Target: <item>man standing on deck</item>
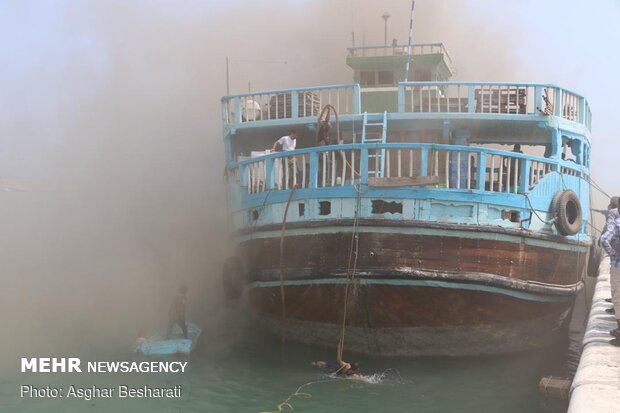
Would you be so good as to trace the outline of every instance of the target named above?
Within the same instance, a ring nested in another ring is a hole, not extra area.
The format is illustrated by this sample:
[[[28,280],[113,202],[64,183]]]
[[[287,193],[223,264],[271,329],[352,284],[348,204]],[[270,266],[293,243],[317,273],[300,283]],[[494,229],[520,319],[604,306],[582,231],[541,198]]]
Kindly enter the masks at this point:
[[[274,151],[276,150],[278,144],[282,146],[282,151],[296,150],[296,145],[297,133],[295,130],[291,130],[287,136],[283,136],[276,141],[274,143],[271,150]]]
[[[188,289],[186,285],[182,285],[179,289],[179,294],[176,295],[173,300],[170,307],[169,316],[168,327],[166,335],[166,339],[170,339],[171,333],[173,328],[176,323],[182,328],[183,335],[186,340],[188,336],[187,328],[185,320],[185,314],[187,295],[187,291]]]
[[[278,145],[280,145],[283,152],[294,150],[296,149],[296,145],[297,133],[295,130],[291,130],[287,136],[283,136],[276,141],[274,143],[271,150],[275,151]],[[286,189],[287,188],[292,187],[294,180],[292,175],[297,173],[294,167],[293,160],[290,156],[283,159],[284,163],[283,167],[286,168],[285,176],[283,176],[281,181]]]
[[[601,237],[601,244],[609,255],[611,263],[610,274],[610,279],[613,307],[616,314],[617,328],[609,333],[616,338],[609,342],[613,345],[620,347],[620,318],[617,317],[620,312],[620,211],[614,209],[608,214],[606,227]]]

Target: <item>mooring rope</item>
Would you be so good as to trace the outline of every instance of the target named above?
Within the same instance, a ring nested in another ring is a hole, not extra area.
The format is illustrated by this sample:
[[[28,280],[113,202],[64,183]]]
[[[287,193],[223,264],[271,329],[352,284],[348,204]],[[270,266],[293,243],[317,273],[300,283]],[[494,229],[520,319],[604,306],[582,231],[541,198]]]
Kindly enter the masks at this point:
[[[293,411],[294,409],[290,401],[295,398],[302,399],[308,399],[312,397],[312,394],[305,392],[300,391],[305,387],[320,383],[330,382],[342,380],[346,380],[345,378],[341,378],[333,377],[333,378],[321,380],[311,381],[304,384],[298,387],[296,391],[291,394],[282,402],[276,406],[276,410],[268,411],[262,411],[258,413],[277,413],[285,411]]]
[[[283,354],[286,340],[287,328],[286,304],[285,300],[284,277],[284,267],[283,263],[284,251],[284,239],[286,228],[286,223],[289,207],[296,189],[298,187],[293,186],[287,202],[283,218],[280,241],[280,291],[281,299],[282,321],[281,351]]]
[[[302,399],[308,399],[313,397],[311,393],[300,391],[304,388],[316,384],[348,380],[352,380],[367,384],[377,384],[382,382],[387,377],[389,372],[393,372],[396,381],[402,383],[404,380],[399,371],[394,368],[388,368],[388,369],[380,373],[365,377],[363,375],[361,380],[348,377],[339,377],[335,376],[336,372],[331,374],[328,379],[316,380],[305,383],[297,388],[295,392],[291,393],[285,400],[277,405],[275,410],[258,412],[261,413],[279,413],[285,411],[294,411],[291,400],[295,398]]]
[[[361,201],[361,190],[355,185],[356,193],[357,193],[354,219],[353,224],[351,241],[347,272],[347,277],[348,281],[345,288],[345,294],[343,310],[343,315],[341,329],[341,333],[338,356],[341,361],[344,346],[346,326],[348,302],[348,297],[349,287],[354,281],[357,267],[357,263],[359,248],[359,235],[358,231],[359,221],[359,212]]]

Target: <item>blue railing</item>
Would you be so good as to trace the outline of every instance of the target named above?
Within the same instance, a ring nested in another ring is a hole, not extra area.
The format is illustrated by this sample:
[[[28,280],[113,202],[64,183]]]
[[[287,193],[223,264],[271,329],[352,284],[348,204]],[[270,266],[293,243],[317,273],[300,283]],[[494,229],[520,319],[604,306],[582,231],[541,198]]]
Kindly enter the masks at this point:
[[[433,113],[446,114],[467,114],[472,116],[487,115],[540,115],[556,116],[591,128],[591,114],[588,102],[580,95],[551,84],[456,82],[400,82],[397,89],[398,99],[398,113],[425,114]],[[361,90],[358,84],[273,90],[227,96],[222,98],[222,113],[224,125],[238,125],[256,122],[286,122],[309,118],[316,119],[324,105],[329,104],[335,107],[340,115],[360,115],[363,109],[361,105]]]
[[[457,82],[400,82],[398,90],[398,112],[403,113],[454,113],[485,114],[552,115],[585,125],[590,129],[591,123],[591,113],[586,99],[578,94],[551,84]]]
[[[250,194],[276,190],[285,190],[293,187],[313,189],[343,186],[361,185],[392,187],[426,186],[441,189],[521,194],[527,193],[549,173],[554,172],[585,178],[588,172],[587,168],[572,162],[479,147],[421,143],[387,143],[383,144],[355,144],[324,146],[270,154],[243,160],[229,167],[241,187]],[[383,168],[379,157],[384,157]]]
[[[360,102],[360,86],[356,84],[273,90],[227,96],[222,98],[222,114],[224,124],[240,124],[248,122],[287,119],[294,119],[310,117],[317,117],[324,105],[331,104],[341,115],[361,113]]]

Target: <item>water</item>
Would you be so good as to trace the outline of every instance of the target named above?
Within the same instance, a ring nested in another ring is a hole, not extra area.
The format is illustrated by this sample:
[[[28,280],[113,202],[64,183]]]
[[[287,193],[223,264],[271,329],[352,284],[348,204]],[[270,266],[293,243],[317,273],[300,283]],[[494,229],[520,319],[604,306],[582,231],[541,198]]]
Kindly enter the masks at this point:
[[[366,381],[333,378],[309,365],[316,359],[333,360],[336,350],[320,349],[289,343],[282,355],[279,339],[256,329],[247,309],[222,305],[195,318],[203,326],[204,334],[195,353],[189,358],[190,368],[186,374],[19,374],[19,357],[27,355],[80,356],[83,361],[141,360],[130,352],[131,328],[126,326],[136,314],[123,310],[123,316],[101,317],[98,324],[88,316],[67,336],[58,336],[63,330],[57,328],[68,315],[79,315],[86,307],[63,307],[58,295],[62,290],[51,290],[52,284],[44,284],[44,292],[36,296],[32,289],[44,279],[59,280],[45,274],[46,265],[23,267],[41,255],[30,252],[49,249],[49,242],[37,241],[41,237],[30,226],[31,217],[38,217],[48,202],[35,209],[27,198],[23,203],[5,206],[4,215],[13,235],[4,246],[5,258],[23,255],[19,265],[9,266],[3,281],[19,287],[0,290],[0,304],[17,294],[28,300],[5,309],[22,314],[14,324],[1,323],[5,334],[1,346],[12,336],[23,342],[23,337],[40,337],[64,344],[54,347],[55,354],[25,352],[20,348],[1,348],[0,376],[0,412],[166,412],[215,412],[256,413],[273,411],[302,385],[301,391],[312,397],[293,397],[288,401],[296,413],[348,412],[450,412],[557,413],[566,411],[566,402],[546,399],[538,394],[537,383],[545,375],[570,376],[578,359],[588,299],[578,297],[569,335],[570,340],[545,349],[513,355],[478,358],[379,359],[345,354],[345,360],[360,362]],[[183,391],[181,399],[94,399],[89,401],[78,399],[20,399],[18,390],[21,384],[66,387],[70,385],[115,387],[121,385],[182,386]],[[114,331],[126,338],[122,345],[97,348],[89,334],[99,331]],[[20,311],[34,308],[45,323],[35,324]],[[35,224],[37,231],[46,225],[48,234],[57,232],[52,220],[39,219]],[[58,265],[75,264],[75,253],[66,259],[62,254]],[[91,300],[93,287],[87,283],[83,295]],[[97,305],[108,310],[116,304],[100,300]],[[35,210],[30,214],[21,213],[25,205]],[[142,299],[133,292],[130,298],[139,303]],[[588,292],[593,291],[593,280],[589,279]],[[41,276],[24,277],[27,272]],[[87,216],[83,221],[90,225],[91,219]],[[21,212],[10,215],[13,210]]]
[[[273,411],[302,385],[309,383],[300,390],[311,397],[292,397],[289,402],[296,412],[462,412],[566,412],[566,403],[541,397],[536,388],[541,375],[563,374],[565,370],[566,342],[543,350],[514,355],[479,358],[378,359],[344,354],[346,358],[360,363],[366,379],[362,381],[334,378],[309,365],[315,359],[332,360],[335,352],[288,343],[282,355],[278,339],[254,329],[252,322],[231,311],[218,321],[205,326],[205,334],[196,352],[189,358],[190,370],[184,374],[118,374],[114,375],[74,374],[21,374],[5,375],[0,385],[0,411],[37,412],[262,412]],[[43,385],[67,387],[71,384],[108,386],[113,387],[120,384],[162,386],[183,385],[182,399],[94,399],[90,401],[61,399],[22,399],[18,398],[19,384]],[[84,360],[128,360],[140,359],[120,349],[116,353],[81,355]]]

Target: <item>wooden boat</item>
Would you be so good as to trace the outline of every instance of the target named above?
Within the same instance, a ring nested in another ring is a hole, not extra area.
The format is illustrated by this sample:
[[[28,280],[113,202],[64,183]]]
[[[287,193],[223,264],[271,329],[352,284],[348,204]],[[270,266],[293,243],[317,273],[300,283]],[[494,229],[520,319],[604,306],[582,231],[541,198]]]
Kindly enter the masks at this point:
[[[166,339],[164,333],[157,333],[152,336],[142,343],[139,350],[145,355],[173,355],[178,354],[189,355],[195,348],[202,332],[201,328],[195,323],[189,321],[186,322],[188,333],[188,338],[184,340],[180,326],[175,326],[170,339]]]
[[[407,46],[350,48],[347,63],[354,71],[354,84],[267,91],[223,97],[222,107],[227,165],[227,187],[232,231],[231,254],[223,270],[226,295],[237,299],[247,287],[249,300],[263,325],[290,340],[334,347],[345,329],[345,350],[384,356],[469,355],[515,352],[545,345],[563,335],[586,267],[591,239],[588,233],[590,193],[589,182],[591,112],[585,97],[551,84],[462,82],[447,81],[454,72],[452,60],[442,44],[424,44],[411,47],[413,82],[403,82]],[[292,128],[298,132],[297,150],[254,156]],[[332,117],[332,145],[317,146],[317,131],[325,120],[318,108],[330,105],[339,117]],[[243,116],[241,109],[248,99],[265,109],[258,117]],[[304,103],[309,95],[318,105]]]

